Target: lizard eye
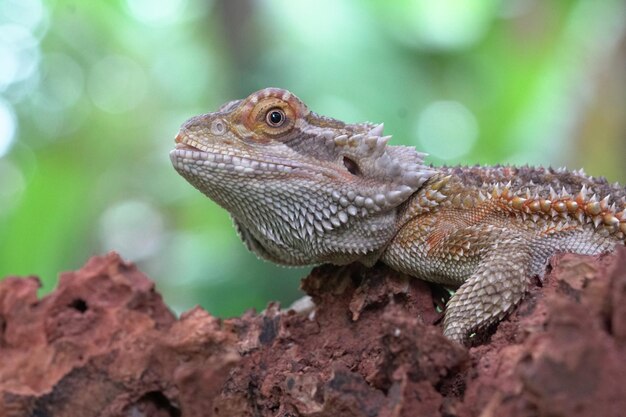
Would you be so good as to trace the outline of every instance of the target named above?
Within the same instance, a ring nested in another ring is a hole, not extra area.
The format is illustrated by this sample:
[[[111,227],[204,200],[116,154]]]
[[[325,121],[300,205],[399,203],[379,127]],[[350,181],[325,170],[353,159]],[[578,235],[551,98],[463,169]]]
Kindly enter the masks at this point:
[[[266,115],[266,121],[270,126],[275,127],[279,127],[285,122],[286,118],[284,111],[278,108],[274,108],[274,109],[269,110]]]

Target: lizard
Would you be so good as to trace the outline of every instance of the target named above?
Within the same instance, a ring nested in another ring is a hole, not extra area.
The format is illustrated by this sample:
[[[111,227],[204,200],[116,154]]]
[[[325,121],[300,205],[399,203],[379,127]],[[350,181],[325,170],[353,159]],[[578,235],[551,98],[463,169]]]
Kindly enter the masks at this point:
[[[230,101],[214,112],[191,118],[182,125],[169,156],[176,171],[192,185],[229,212],[242,242],[259,257],[282,265],[345,264],[358,261],[369,267],[380,261],[398,271],[424,280],[458,288],[447,303],[442,333],[450,339],[463,345],[471,334],[501,320],[521,301],[533,277],[542,278],[552,255],[561,252],[594,255],[612,251],[618,244],[626,244],[626,189],[603,178],[588,177],[583,171],[527,166],[434,166],[425,162],[426,154],[408,146],[388,145],[391,136],[383,134],[384,124],[363,123],[351,124],[313,113],[300,99],[286,89],[266,88],[240,100]]]

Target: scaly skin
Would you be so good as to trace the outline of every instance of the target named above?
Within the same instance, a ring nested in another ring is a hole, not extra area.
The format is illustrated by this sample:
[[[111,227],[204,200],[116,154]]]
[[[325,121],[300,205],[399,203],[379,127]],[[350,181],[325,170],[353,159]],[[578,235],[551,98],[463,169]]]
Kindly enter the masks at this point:
[[[577,172],[529,167],[435,167],[424,164],[424,155],[410,147],[386,145],[391,136],[382,136],[383,125],[349,124],[312,113],[297,97],[285,90],[269,88],[224,105],[217,112],[195,117],[183,124],[170,155],[174,167],[192,185],[229,211],[245,245],[259,256],[280,264],[297,265],[324,263],[344,264],[359,261],[370,266],[379,260],[400,271],[428,281],[460,286],[446,308],[443,334],[460,343],[472,332],[500,319],[520,301],[532,276],[542,277],[548,260],[556,251],[598,255],[626,242],[626,190],[621,186]]]

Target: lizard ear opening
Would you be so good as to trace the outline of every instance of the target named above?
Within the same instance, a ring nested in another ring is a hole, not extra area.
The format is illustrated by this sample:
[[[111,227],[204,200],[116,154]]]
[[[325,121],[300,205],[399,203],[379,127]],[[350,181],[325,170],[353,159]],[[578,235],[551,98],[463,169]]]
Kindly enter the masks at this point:
[[[343,163],[346,168],[352,175],[359,176],[361,175],[361,172],[357,163],[353,160],[346,156],[344,156],[343,159]]]

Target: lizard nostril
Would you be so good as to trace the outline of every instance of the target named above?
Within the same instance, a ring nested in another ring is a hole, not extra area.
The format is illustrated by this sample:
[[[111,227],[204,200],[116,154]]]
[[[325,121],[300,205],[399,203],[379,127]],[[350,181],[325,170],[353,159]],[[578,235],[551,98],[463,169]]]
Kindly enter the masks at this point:
[[[175,138],[175,142],[178,143],[182,143],[182,135],[179,133],[178,133]]]

